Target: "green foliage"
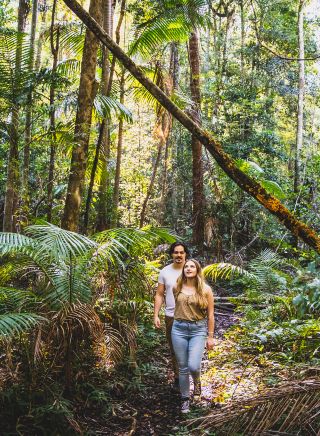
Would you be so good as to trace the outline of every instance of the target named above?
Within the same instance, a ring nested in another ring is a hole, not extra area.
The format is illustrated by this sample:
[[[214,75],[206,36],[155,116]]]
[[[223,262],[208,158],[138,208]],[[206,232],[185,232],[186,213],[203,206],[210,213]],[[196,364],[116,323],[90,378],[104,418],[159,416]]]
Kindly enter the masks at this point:
[[[153,16],[148,18],[145,22],[140,22],[136,29],[136,38],[129,50],[129,54],[132,55],[138,52],[146,57],[149,56],[164,43],[177,42],[183,42],[187,41],[192,31],[195,27],[202,26],[209,24],[206,15],[202,12],[208,8],[208,2],[205,0],[181,0],[177,2],[166,1],[162,4],[154,5],[150,4]]]
[[[292,269],[290,273],[285,275],[286,280],[276,282],[272,280],[275,286],[271,295],[267,293],[269,284],[264,279],[269,276],[274,276],[274,260],[270,254],[267,258],[270,263],[265,265],[260,278],[261,287],[255,287],[253,294],[251,285],[247,283],[245,290],[247,296],[254,296],[254,302],[258,307],[249,303],[245,305],[239,300],[238,304],[239,310],[243,311],[244,315],[240,322],[241,327],[240,331],[235,330],[240,346],[252,352],[272,352],[275,358],[285,362],[306,361],[316,364],[320,358],[320,338],[319,305],[320,300],[318,271],[315,267],[314,263],[309,265],[305,270],[296,268]],[[254,261],[252,267],[257,268],[260,262]],[[284,277],[279,270],[277,277]],[[238,303],[234,298],[233,302]]]

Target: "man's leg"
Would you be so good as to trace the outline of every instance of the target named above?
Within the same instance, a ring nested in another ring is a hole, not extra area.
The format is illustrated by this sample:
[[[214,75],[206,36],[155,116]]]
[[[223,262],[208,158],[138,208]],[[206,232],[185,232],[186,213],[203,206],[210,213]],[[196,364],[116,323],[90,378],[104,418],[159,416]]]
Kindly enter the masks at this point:
[[[173,347],[171,333],[174,319],[173,317],[165,316],[166,334],[167,341],[169,345],[170,350],[171,358],[174,374],[175,382],[178,383],[179,375],[179,370],[177,361]]]

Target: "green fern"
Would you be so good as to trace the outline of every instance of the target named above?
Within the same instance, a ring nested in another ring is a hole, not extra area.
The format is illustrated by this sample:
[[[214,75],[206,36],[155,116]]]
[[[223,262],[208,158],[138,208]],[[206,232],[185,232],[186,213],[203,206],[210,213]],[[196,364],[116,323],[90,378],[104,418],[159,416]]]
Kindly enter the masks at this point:
[[[8,337],[24,333],[39,324],[48,321],[43,317],[34,313],[7,313],[9,314],[0,315],[0,336]]]

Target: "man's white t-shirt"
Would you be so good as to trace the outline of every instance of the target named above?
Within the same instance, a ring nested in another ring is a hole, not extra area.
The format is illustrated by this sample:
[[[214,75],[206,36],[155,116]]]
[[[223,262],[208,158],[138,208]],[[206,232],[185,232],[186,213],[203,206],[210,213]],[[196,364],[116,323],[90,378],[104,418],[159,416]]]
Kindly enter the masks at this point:
[[[165,285],[165,315],[172,317],[174,316],[175,302],[173,292],[173,288],[176,284],[178,277],[182,274],[182,269],[177,269],[173,267],[173,264],[170,264],[162,269],[159,274],[158,283]]]

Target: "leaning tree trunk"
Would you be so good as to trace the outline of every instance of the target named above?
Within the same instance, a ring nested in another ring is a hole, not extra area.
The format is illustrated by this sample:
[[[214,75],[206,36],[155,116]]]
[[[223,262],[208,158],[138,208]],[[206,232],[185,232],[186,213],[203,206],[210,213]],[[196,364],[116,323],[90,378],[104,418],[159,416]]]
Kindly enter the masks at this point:
[[[57,0],[54,0],[53,4],[52,13],[51,25],[50,32],[50,42],[52,57],[53,58],[52,65],[51,77],[50,90],[50,156],[47,193],[47,219],[50,223],[52,218],[53,196],[54,170],[55,165],[56,145],[56,134],[55,111],[55,76],[58,62],[58,58],[60,37],[60,29],[59,24],[55,30],[55,17]]]
[[[19,134],[18,130],[19,126],[19,104],[18,100],[19,96],[19,83],[21,71],[22,43],[23,34],[26,24],[26,20],[29,10],[29,0],[19,0],[18,19],[18,29],[15,66],[15,70],[13,80],[13,87],[12,91],[13,97],[12,114],[11,123],[9,129],[9,140],[10,144],[7,168],[7,179],[5,197],[3,225],[3,231],[12,232],[16,231],[16,216],[18,199],[19,177],[19,152],[18,150]]]
[[[207,132],[201,128],[188,116],[173,103],[159,87],[146,77],[142,71],[103,30],[95,20],[78,4],[76,0],[63,0],[83,22],[89,28],[94,32],[103,44],[107,46],[110,50],[128,70],[159,102],[166,109],[186,128],[199,139],[227,175],[243,190],[258,201],[262,206],[279,219],[281,223],[287,227],[292,233],[300,238],[311,247],[320,252],[320,237],[308,226],[296,218],[277,198],[270,194],[256,181],[240,170],[233,159],[223,149],[220,143]]]
[[[77,231],[79,222],[82,193],[87,164],[88,150],[92,113],[93,103],[97,88],[95,76],[99,43],[97,38],[91,30],[87,29],[86,34],[82,59],[77,112],[74,139],[74,145],[72,153],[71,165],[66,200],[62,222],[62,227],[68,230]],[[102,0],[91,0],[89,12],[91,17],[101,24],[102,18],[101,8]]]
[[[301,152],[303,144],[303,113],[304,105],[305,77],[304,54],[304,32],[303,28],[304,18],[304,6],[305,0],[300,0],[299,4],[298,23],[298,30],[299,52],[299,80],[298,103],[297,126],[296,141],[294,175],[294,191],[297,195],[301,182]]]
[[[204,212],[205,206],[203,186],[203,173],[202,150],[202,145],[198,138],[193,133],[192,138],[192,180],[193,196],[192,219],[193,228],[192,239],[193,242],[202,252],[204,240]],[[201,125],[201,105],[200,82],[200,64],[199,41],[199,37],[197,31],[193,31],[189,39],[189,45],[188,49],[189,53],[190,77],[190,86],[193,103],[193,112],[194,118],[199,125]]]
[[[30,155],[30,147],[32,135],[32,107],[33,103],[32,94],[32,88],[30,83],[27,98],[25,127],[24,147],[23,154],[22,190],[22,198],[23,212],[24,216],[28,216],[29,202],[29,177]],[[30,76],[30,79],[34,68],[35,48],[35,40],[37,23],[38,11],[38,0],[33,0],[32,11],[32,16],[30,36],[30,46],[29,63],[28,67]]]

